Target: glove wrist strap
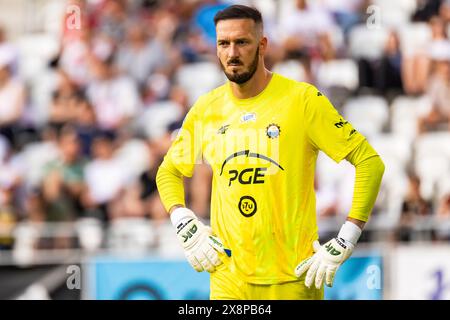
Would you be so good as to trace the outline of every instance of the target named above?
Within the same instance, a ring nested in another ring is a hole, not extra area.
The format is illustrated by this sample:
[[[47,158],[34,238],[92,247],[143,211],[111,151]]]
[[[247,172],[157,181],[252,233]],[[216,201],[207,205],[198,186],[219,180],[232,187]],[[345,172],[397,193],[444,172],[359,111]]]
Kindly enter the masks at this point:
[[[359,239],[362,232],[361,228],[359,227],[355,224],[349,221],[346,221],[342,226],[338,234],[338,238],[341,238],[348,242],[349,242],[355,246]]]
[[[195,219],[197,218],[193,211],[187,208],[183,207],[179,207],[174,210],[173,211],[170,215],[170,218],[173,225],[176,229],[180,224],[180,223],[184,223],[194,218]]]

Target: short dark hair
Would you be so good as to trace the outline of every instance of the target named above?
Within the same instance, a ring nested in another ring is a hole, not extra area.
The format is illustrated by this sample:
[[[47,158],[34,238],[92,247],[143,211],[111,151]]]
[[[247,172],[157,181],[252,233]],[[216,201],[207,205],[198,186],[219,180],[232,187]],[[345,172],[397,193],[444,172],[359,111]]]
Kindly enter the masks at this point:
[[[257,24],[261,24],[262,26],[263,21],[261,13],[255,8],[243,5],[232,5],[222,10],[218,11],[214,17],[214,22],[216,27],[218,22],[222,20],[235,19],[251,19]]]

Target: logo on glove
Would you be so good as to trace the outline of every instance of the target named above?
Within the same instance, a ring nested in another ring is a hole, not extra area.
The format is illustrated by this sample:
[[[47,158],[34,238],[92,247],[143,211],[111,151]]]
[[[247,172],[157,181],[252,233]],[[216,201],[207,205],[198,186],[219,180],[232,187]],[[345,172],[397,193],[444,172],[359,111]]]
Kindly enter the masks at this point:
[[[187,240],[190,239],[197,231],[198,230],[197,225],[194,224],[186,233],[181,235],[183,239],[183,242],[189,241]]]
[[[332,255],[335,256],[339,255],[341,252],[337,250],[333,247],[331,243],[328,243],[325,247],[328,252]]]

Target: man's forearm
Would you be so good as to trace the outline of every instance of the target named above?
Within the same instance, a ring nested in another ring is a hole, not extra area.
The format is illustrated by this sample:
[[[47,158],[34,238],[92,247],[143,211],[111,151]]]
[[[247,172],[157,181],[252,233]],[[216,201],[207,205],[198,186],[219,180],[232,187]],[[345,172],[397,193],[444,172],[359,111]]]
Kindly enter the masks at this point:
[[[183,177],[182,175],[171,162],[167,157],[163,162],[159,168],[157,173],[156,180],[158,191],[162,202],[166,210],[170,215],[177,207],[184,207],[185,205]]]
[[[348,221],[355,223],[359,227],[363,227],[368,220],[376,200],[385,168],[384,164],[379,156],[366,140],[360,146],[349,155],[346,159],[352,163],[355,167],[355,176],[354,191],[351,210],[348,216]]]

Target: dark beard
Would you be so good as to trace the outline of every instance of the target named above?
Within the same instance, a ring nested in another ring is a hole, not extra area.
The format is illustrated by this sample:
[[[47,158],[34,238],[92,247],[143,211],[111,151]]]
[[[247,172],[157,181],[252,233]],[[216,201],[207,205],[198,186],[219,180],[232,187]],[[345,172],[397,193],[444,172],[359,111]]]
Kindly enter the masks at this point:
[[[259,47],[258,47],[254,58],[252,62],[249,67],[249,70],[240,74],[236,73],[227,73],[223,64],[220,62],[223,71],[229,81],[239,84],[243,84],[245,83],[252,78],[257,68],[259,60]]]

